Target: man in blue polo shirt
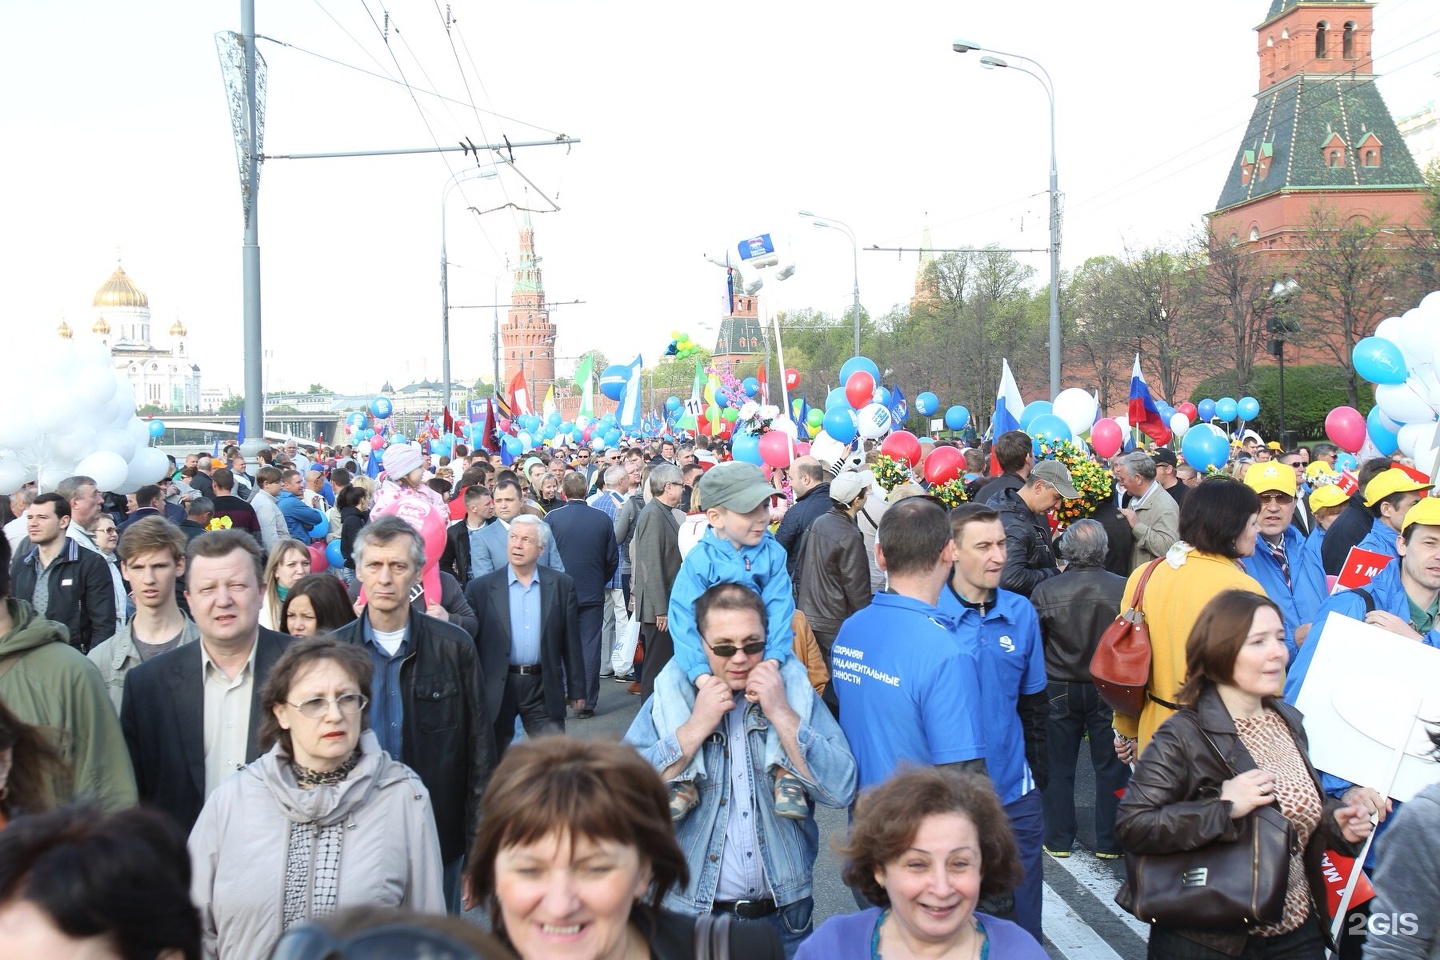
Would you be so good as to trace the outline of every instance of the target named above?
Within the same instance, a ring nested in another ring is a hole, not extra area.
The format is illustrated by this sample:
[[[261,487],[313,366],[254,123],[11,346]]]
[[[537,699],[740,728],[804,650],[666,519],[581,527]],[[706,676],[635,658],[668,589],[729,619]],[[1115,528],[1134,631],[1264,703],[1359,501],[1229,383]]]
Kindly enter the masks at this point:
[[[981,678],[980,687],[988,773],[1009,817],[1025,875],[1014,892],[1014,919],[1040,940],[1043,891],[1043,805],[1037,776],[1044,777],[1048,770],[1046,755],[1047,678],[1037,615],[1027,597],[998,588],[1007,556],[1005,530],[998,511],[984,504],[966,503],[949,512],[949,525],[953,540],[954,568],[937,604],[941,611],[954,619],[956,636],[964,647],[976,649]]]
[[[985,742],[976,650],[961,644],[952,631],[953,620],[936,607],[955,557],[945,509],[927,498],[909,498],[887,509],[877,533],[877,557],[889,577],[889,590],[876,595],[870,606],[845,620],[832,647],[832,678],[840,706],[840,723],[855,756],[861,790],[883,783],[901,764],[947,766],[982,774],[985,770]]]

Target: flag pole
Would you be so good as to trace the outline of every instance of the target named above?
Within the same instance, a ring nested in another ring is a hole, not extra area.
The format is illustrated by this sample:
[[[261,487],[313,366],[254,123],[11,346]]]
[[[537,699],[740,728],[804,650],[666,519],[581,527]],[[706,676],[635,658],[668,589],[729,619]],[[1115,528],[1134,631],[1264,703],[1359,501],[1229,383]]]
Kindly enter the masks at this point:
[[[788,389],[785,383],[783,349],[778,321],[778,314],[770,318],[775,334],[775,340],[780,377],[780,387],[782,395],[783,404],[782,408],[786,417],[791,418]],[[787,431],[787,442],[791,464],[795,460],[795,436]]]

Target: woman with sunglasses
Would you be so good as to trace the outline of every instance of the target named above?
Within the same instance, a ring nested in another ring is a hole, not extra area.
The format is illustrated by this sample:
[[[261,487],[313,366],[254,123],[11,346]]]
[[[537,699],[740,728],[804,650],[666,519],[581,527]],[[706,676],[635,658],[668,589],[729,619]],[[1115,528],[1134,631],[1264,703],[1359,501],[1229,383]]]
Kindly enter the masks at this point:
[[[265,715],[258,735],[264,755],[223,782],[209,798],[189,839],[194,873],[192,896],[200,911],[205,957],[229,960],[264,960],[288,928],[352,904],[403,907],[424,912],[444,912],[440,850],[428,793],[415,772],[388,757],[368,728],[365,712],[374,668],[364,649],[328,638],[308,638],[291,643],[271,670],[259,697]]]

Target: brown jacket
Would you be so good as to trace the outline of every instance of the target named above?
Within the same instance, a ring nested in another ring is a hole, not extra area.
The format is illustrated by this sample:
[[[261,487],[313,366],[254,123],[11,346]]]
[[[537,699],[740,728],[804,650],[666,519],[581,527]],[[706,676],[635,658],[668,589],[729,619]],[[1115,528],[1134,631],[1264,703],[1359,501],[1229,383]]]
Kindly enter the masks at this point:
[[[1127,854],[1160,854],[1195,849],[1213,842],[1233,841],[1238,837],[1229,802],[1219,800],[1221,786],[1232,775],[1206,739],[1206,733],[1237,774],[1258,767],[1238,736],[1233,720],[1215,688],[1207,686],[1194,706],[1184,708],[1160,725],[1139,759],[1117,811],[1116,834]],[[1320,862],[1326,848],[1353,857],[1360,847],[1345,840],[1334,817],[1342,802],[1326,796],[1308,756],[1308,743],[1300,712],[1281,700],[1266,701],[1286,722],[1324,805],[1321,820],[1303,854],[1312,897],[1312,909],[1318,910],[1327,932],[1330,920]],[[1237,957],[1245,948],[1247,933],[1201,930],[1177,930],[1179,935]],[[1129,911],[1134,907],[1128,882],[1116,893],[1116,902]]]

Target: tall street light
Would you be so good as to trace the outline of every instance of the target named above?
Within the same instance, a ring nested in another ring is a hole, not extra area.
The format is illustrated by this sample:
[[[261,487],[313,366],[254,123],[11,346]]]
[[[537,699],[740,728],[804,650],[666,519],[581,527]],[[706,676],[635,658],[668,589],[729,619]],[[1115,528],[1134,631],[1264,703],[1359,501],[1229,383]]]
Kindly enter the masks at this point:
[[[834,218],[823,217],[808,210],[800,210],[799,216],[811,218],[814,226],[822,228],[832,228],[842,231],[852,243],[852,250],[854,286],[853,295],[854,356],[860,356],[860,304],[858,286],[858,246],[854,232],[847,224]]]
[[[446,202],[452,189],[465,180],[491,178],[498,175],[493,167],[464,169],[450,177],[443,188],[441,205],[442,237],[440,266],[441,270],[440,284],[442,297],[442,370],[444,411],[450,412],[451,390],[449,306],[448,291],[448,265],[446,245]]]
[[[1049,241],[1050,268],[1049,315],[1050,389],[1052,401],[1061,390],[1061,331],[1059,307],[1059,267],[1060,219],[1056,150],[1055,96],[1053,84],[1047,70],[1037,61],[1023,55],[994,50],[969,41],[957,40],[951,45],[954,51],[962,54],[974,51],[992,54],[981,58],[980,63],[988,69],[1005,68],[1014,69],[1034,77],[1044,88],[1049,100],[1050,112],[1050,167],[1049,174],[1050,230]],[[1026,61],[1038,69],[1038,73],[1025,67],[1007,62],[999,57],[1010,57]]]

